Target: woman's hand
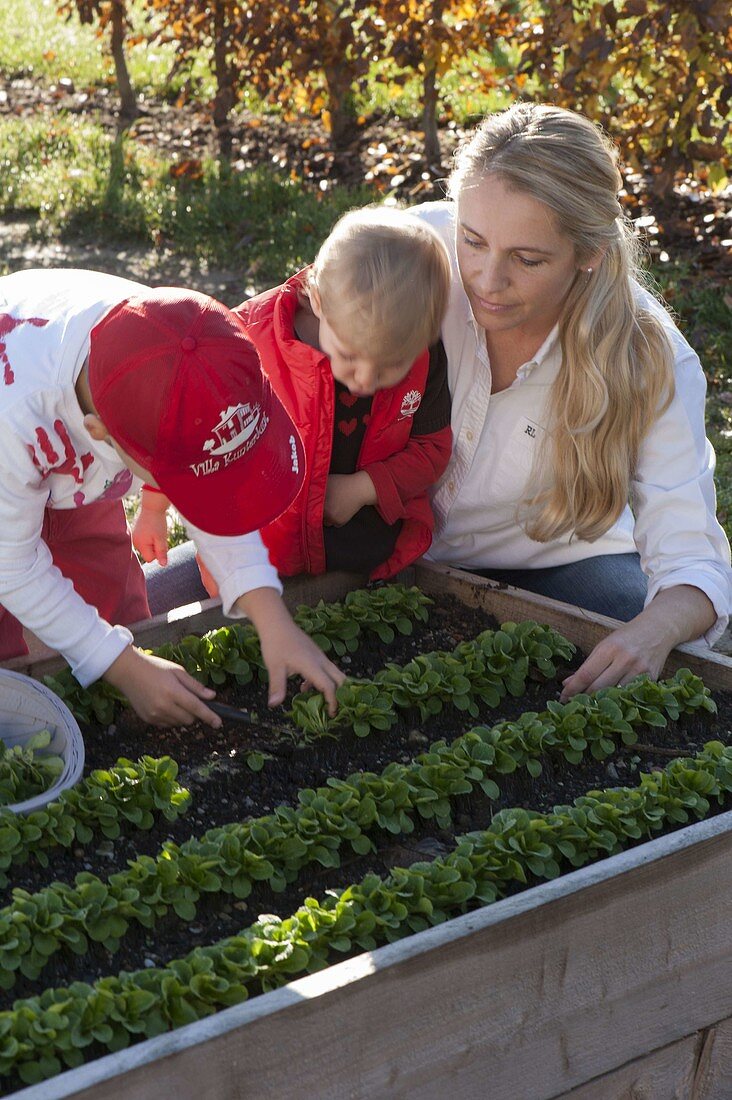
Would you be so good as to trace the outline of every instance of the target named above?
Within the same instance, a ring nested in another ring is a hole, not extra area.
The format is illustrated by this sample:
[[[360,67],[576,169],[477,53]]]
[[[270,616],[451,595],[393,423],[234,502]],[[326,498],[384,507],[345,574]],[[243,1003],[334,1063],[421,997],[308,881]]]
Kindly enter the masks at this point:
[[[577,693],[597,691],[601,688],[626,684],[640,674],[647,674],[655,680],[659,677],[670,651],[681,642],[699,637],[715,623],[717,616],[711,601],[701,590],[691,586],[681,585],[662,590],[641,613],[628,623],[624,623],[599,643],[578,670],[564,680],[560,701],[566,701]]]
[[[139,716],[145,721],[156,726],[179,726],[201,721],[214,728],[220,728],[222,720],[207,707],[205,701],[215,698],[215,692],[192,677],[179,665],[130,646],[110,666],[103,678],[123,693]]]

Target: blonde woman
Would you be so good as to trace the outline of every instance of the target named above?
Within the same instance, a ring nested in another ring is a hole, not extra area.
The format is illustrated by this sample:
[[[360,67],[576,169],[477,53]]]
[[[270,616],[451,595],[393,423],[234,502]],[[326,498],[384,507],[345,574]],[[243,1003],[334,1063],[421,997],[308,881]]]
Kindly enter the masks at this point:
[[[711,645],[725,628],[732,598],[729,543],[715,517],[714,454],[704,431],[705,380],[698,360],[661,303],[640,286],[635,247],[617,198],[621,183],[614,148],[595,126],[577,114],[550,106],[521,104],[486,119],[457,153],[446,202],[424,204],[413,211],[439,231],[451,251],[454,283],[442,332],[452,396],[453,456],[432,497],[437,527],[430,556],[624,621],[564,683],[563,697],[627,681],[641,672],[657,677],[672,647],[701,635]]]

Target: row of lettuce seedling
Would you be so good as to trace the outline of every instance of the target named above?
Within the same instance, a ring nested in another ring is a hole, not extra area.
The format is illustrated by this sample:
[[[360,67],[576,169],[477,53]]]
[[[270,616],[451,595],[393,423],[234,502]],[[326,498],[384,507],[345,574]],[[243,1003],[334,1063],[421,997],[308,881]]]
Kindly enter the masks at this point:
[[[504,623],[499,630],[485,630],[476,639],[462,642],[452,650],[423,654],[403,665],[390,664],[371,680],[348,679],[338,690],[339,713],[331,719],[322,695],[313,692],[295,695],[288,716],[305,738],[333,734],[340,728],[350,728],[359,736],[366,736],[374,730],[386,731],[396,723],[399,711],[415,710],[422,721],[440,712],[448,704],[476,718],[480,703],[495,707],[506,694],[521,695],[531,674],[548,678],[556,674],[557,662],[570,660],[575,646],[550,628],[532,622]],[[300,608],[296,617],[324,649],[335,639],[352,650],[362,632],[378,632],[385,641],[384,630],[410,633],[413,621],[426,618],[429,600],[417,588],[387,587],[350,593],[344,602]],[[182,664],[190,672],[205,683],[221,684],[231,679],[246,684],[262,666],[258,640],[252,627],[233,624],[200,637],[190,636],[175,645],[160,646],[153,652]],[[104,682],[83,690],[66,671],[46,680],[82,720],[110,721],[119,696]]]
[[[446,857],[395,869],[383,879],[374,874],[320,901],[310,898],[287,920],[265,915],[239,934],[212,946],[201,947],[163,967],[104,977],[92,985],[80,982],[16,1002],[12,1010],[0,1013],[0,1075],[15,1075],[25,1083],[37,1082],[84,1061],[86,1048],[122,1050],[135,1035],[150,1037],[202,1018],[247,998],[249,990],[269,990],[300,974],[326,967],[333,953],[366,950],[426,928],[470,907],[495,901],[516,883],[556,877],[565,867],[578,868],[592,860],[614,853],[666,826],[706,816],[713,798],[720,803],[732,790],[732,748],[710,741],[696,758],[675,760],[662,772],[641,775],[638,787],[592,792],[546,815],[514,808],[497,813],[488,829],[464,835]]]
[[[18,891],[13,905],[20,913],[21,934],[12,933],[13,914],[0,912],[0,988],[13,988],[17,968],[30,980],[38,976],[48,959],[62,944],[80,954],[87,949],[87,936],[104,943],[109,950],[115,950],[131,919],[148,925],[171,905],[184,920],[192,914],[200,891],[222,888],[215,875],[201,876],[197,869],[182,882],[171,879],[168,853],[155,872],[146,857],[132,863],[130,870],[115,876],[107,886],[94,876],[88,876],[74,887],[58,883],[32,896]],[[365,708],[371,706],[360,697],[373,689],[379,691],[380,709],[388,726],[396,720],[395,705],[428,707],[433,699],[432,710],[449,702],[461,709],[476,695],[494,705],[509,691],[521,695],[531,673],[547,676],[555,672],[555,655],[566,658],[571,644],[553,631],[534,623],[508,624],[499,631],[484,631],[475,641],[461,643],[454,651],[460,658],[442,653],[427,655],[443,664],[449,672],[415,686],[416,680],[394,665],[385,671],[392,678],[387,686],[356,682],[350,701],[343,701],[341,723],[366,724]],[[235,876],[231,889],[243,897],[251,887],[251,878],[271,877],[271,885],[282,890],[286,881],[275,867],[259,865],[255,847],[250,844],[248,858],[258,866]],[[172,897],[156,895],[156,881],[161,874]],[[326,861],[327,847],[316,844],[314,857]],[[313,696],[324,723],[329,721],[322,705],[322,696]],[[425,804],[437,797],[431,790],[422,797]],[[11,920],[3,939],[3,916]],[[425,818],[432,812],[423,806],[420,811]],[[16,843],[16,859],[23,855]],[[363,837],[353,843],[364,845]]]
[[[410,635],[415,622],[427,622],[429,606],[434,602],[416,587],[394,584],[371,589],[362,589],[349,592],[343,601],[328,603],[322,600],[316,606],[300,605],[294,615],[295,621],[326,652],[338,656],[355,651],[361,638],[372,636],[387,644],[393,641],[397,634]],[[259,639],[252,625],[234,623],[201,636],[189,635],[177,643],[167,643],[150,651],[182,665],[190,674],[207,684],[219,685],[231,679],[245,685],[264,672]],[[65,701],[76,717],[83,721],[111,722],[117,706],[125,701],[123,696],[103,680],[83,689],[66,668],[56,675],[45,677],[46,684]]]
[[[137,763],[121,757],[113,768],[94,770],[73,788],[62,791],[54,801],[25,815],[20,815],[5,807],[0,808],[0,888],[8,885],[7,868],[27,862],[31,855],[43,868],[49,864],[49,852],[58,847],[70,848],[74,843],[86,844],[95,836],[116,839],[125,821],[140,830],[151,829],[156,815],[172,821],[185,812],[190,804],[190,793],[177,782],[178,766],[170,757],[154,758],[144,755]]]
[[[527,678],[535,672],[548,677],[555,672],[554,658],[567,658],[570,643],[549,629],[528,622],[482,633],[476,640],[462,643],[450,654],[440,652],[422,656],[402,667],[392,665],[374,682],[353,682],[340,689],[341,705],[337,719],[329,719],[322,695],[296,697],[292,712],[305,734],[330,733],[338,726],[350,725],[361,737],[375,728],[388,729],[397,721],[397,709],[418,708],[424,718],[448,704],[477,714],[476,697],[493,706],[508,692],[517,695],[524,692]],[[146,783],[139,786],[133,766],[121,761],[113,772],[97,772],[73,791],[64,793],[56,803],[23,819],[0,813],[0,870],[22,860],[31,847],[42,863],[44,848],[59,843],[67,845],[83,838],[90,812],[99,818],[104,836],[117,836],[115,821],[121,811],[131,822],[140,823],[150,797],[149,786],[155,782],[154,806],[183,808],[187,795],[172,788],[171,764],[148,760],[141,763]],[[381,589],[367,595],[390,594],[392,606],[404,607],[404,599],[412,599],[412,590]],[[210,638],[195,641],[210,647]],[[415,613],[425,605],[414,603]]]
[[[448,744],[441,740],[409,764],[390,763],[381,773],[355,773],[344,780],[331,778],[324,787],[299,791],[297,807],[280,806],[271,815],[219,827],[179,845],[168,841],[156,857],[140,856],[105,881],[88,872],[77,874],[74,886],[56,881],[35,893],[14,889],[12,903],[0,911],[0,988],[13,988],[18,970],[28,979],[37,979],[53,954],[63,947],[82,955],[92,939],[114,952],[132,922],[151,929],[172,909],[182,921],[193,919],[200,896],[224,893],[245,899],[256,881],[266,882],[275,891],[282,891],[310,861],[337,868],[344,841],[360,855],[375,849],[371,833],[411,833],[417,816],[447,827],[451,818],[450,798],[480,790],[491,799],[500,794],[494,778],[522,766],[537,774],[541,756],[548,752],[576,758],[588,750],[596,757],[610,754],[617,739],[631,744],[639,727],[663,724],[683,713],[716,708],[699,678],[685,669],[658,686],[642,681],[577,699],[565,704],[552,703],[545,712],[470,730]]]

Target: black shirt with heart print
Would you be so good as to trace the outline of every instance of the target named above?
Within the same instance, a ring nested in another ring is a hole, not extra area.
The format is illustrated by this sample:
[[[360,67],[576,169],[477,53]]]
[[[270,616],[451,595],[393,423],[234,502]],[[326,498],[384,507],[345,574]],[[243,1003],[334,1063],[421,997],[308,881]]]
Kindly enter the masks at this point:
[[[401,520],[391,525],[387,524],[374,506],[365,506],[347,523],[339,527],[329,526],[323,527],[327,570],[341,569],[369,573],[392,555],[402,524]],[[344,385],[335,381],[335,410],[331,459],[329,473],[334,474],[351,474],[355,472],[372,405],[372,397],[355,397]],[[429,372],[422,402],[414,415],[411,435],[417,436],[439,431],[449,425],[451,408],[447,377],[447,361],[443,345],[441,341],[430,348]]]

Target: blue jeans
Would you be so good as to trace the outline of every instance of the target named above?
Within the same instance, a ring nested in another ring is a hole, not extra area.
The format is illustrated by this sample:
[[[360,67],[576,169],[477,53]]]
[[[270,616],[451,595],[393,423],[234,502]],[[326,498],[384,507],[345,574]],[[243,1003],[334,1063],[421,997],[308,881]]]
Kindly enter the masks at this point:
[[[489,578],[623,621],[629,621],[642,611],[647,591],[647,579],[640,567],[640,559],[638,553],[620,553],[609,555],[601,555],[554,567],[533,569],[474,569],[470,571]]]
[[[642,611],[647,590],[647,579],[641,570],[639,556],[636,552],[597,556],[551,568],[510,570],[474,569],[470,571],[486,577],[624,621],[630,620]],[[209,598],[203,586],[195,559],[195,545],[190,541],[170,549],[167,566],[161,567],[154,562],[143,566],[147,584],[147,593],[151,614],[156,615],[185,604]]]
[[[147,587],[147,594],[151,615],[157,615],[192,602],[210,598],[202,583],[195,557],[195,547],[192,540],[171,548],[168,553],[168,564],[162,568],[155,562],[147,563],[143,566]]]

